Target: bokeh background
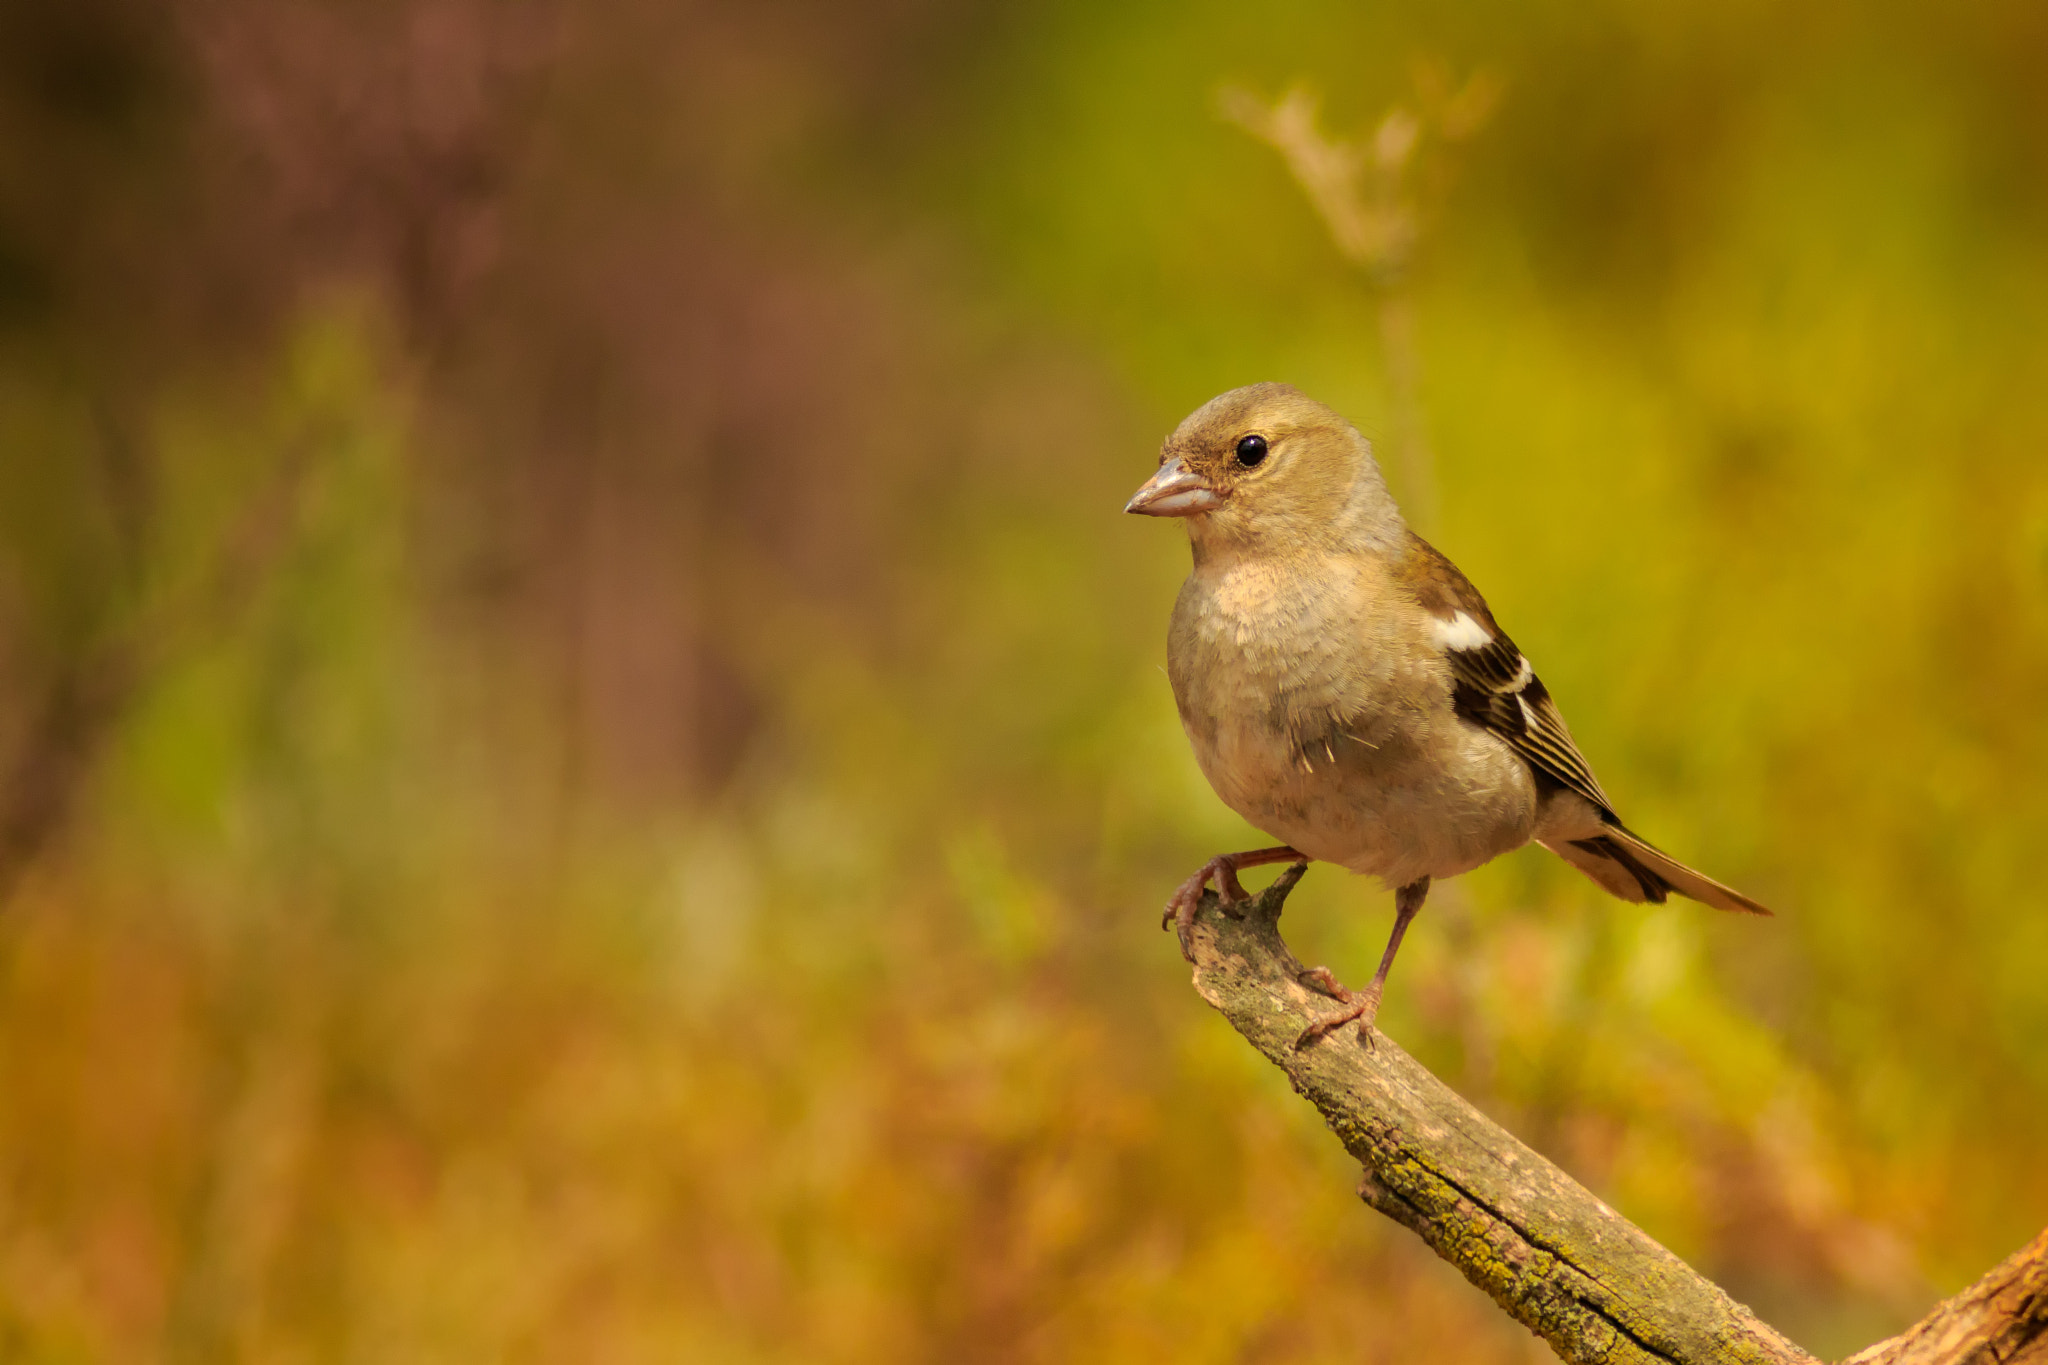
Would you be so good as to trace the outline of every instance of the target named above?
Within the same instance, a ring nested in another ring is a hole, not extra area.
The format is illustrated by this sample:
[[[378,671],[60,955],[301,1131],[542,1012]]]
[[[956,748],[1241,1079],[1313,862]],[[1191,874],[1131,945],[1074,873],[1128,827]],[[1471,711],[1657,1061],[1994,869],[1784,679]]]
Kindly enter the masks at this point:
[[[1184,749],[1160,662],[1185,548],[1177,528],[1117,515],[1177,418],[1222,388],[1277,377],[1324,396],[1385,444],[1411,405],[1418,451],[1391,473],[1541,668],[1603,779],[1649,836],[1780,908],[1770,923],[1618,904],[1537,851],[1504,858],[1434,899],[1397,968],[1384,1026],[1458,1087],[1809,1347],[1840,1354],[1898,1328],[2048,1223],[2048,12],[2021,0],[1969,3],[979,4],[797,0],[8,0],[0,30],[0,1352],[13,1361],[1536,1361],[1546,1350],[1351,1193],[1356,1173],[1312,1113],[1195,998],[1156,907],[1201,857],[1261,842],[1212,799]],[[1415,147],[1413,261],[1394,286],[1348,264],[1275,151],[1219,115],[1219,91],[1320,90],[1326,129],[1359,140],[1477,75],[1492,96],[1484,126]],[[1301,955],[1363,976],[1389,924],[1388,896],[1323,868],[1288,911]],[[1395,294],[1412,324],[1411,381],[1382,340]]]

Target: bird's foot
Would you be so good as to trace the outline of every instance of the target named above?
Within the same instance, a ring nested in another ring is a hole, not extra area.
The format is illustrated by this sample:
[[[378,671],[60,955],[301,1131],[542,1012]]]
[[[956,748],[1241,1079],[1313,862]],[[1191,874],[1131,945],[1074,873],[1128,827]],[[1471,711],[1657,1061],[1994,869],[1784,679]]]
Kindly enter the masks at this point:
[[[1214,880],[1223,914],[1239,919],[1243,913],[1236,908],[1248,897],[1237,876],[1236,860],[1226,853],[1211,859],[1177,888],[1167,903],[1161,922],[1162,931],[1170,927],[1175,930],[1184,958],[1191,963],[1195,960],[1192,946],[1191,931],[1204,890]]]
[[[1343,1004],[1344,1008],[1313,1023],[1299,1035],[1294,1045],[1296,1050],[1302,1050],[1348,1023],[1358,1021],[1360,1040],[1370,1050],[1376,1050],[1374,1024],[1383,993],[1383,982],[1377,979],[1364,991],[1354,992],[1343,986],[1326,967],[1317,966],[1304,972],[1300,979],[1314,985]]]
[[[1213,881],[1223,913],[1232,918],[1242,918],[1243,914],[1237,907],[1250,898],[1236,875],[1240,869],[1284,861],[1306,866],[1308,858],[1290,846],[1277,847],[1220,855],[1211,859],[1177,889],[1167,903],[1161,922],[1161,929],[1174,928],[1184,957],[1191,963],[1195,961],[1191,933],[1205,886]]]

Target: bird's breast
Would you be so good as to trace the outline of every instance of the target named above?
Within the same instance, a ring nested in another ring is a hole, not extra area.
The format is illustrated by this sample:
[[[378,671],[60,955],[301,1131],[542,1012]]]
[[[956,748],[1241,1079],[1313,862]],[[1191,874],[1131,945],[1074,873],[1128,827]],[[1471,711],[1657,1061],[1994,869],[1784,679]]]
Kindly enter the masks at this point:
[[[1309,573],[1258,563],[1190,577],[1177,604],[1169,640],[1169,671],[1183,724],[1201,768],[1221,799],[1251,823],[1313,857],[1381,876],[1393,884],[1463,871],[1527,840],[1535,796],[1526,766],[1497,741],[1459,720],[1450,706],[1450,675],[1435,650],[1402,634],[1402,613],[1378,609],[1369,573],[1339,562]]]
[[[1403,643],[1391,614],[1373,612],[1368,594],[1359,591],[1356,567],[1342,561],[1303,565],[1253,560],[1191,574],[1177,602],[1169,637],[1169,672],[1183,720],[1198,743],[1223,741],[1225,728],[1259,740],[1254,746],[1292,748],[1350,716],[1383,712],[1417,661]]]

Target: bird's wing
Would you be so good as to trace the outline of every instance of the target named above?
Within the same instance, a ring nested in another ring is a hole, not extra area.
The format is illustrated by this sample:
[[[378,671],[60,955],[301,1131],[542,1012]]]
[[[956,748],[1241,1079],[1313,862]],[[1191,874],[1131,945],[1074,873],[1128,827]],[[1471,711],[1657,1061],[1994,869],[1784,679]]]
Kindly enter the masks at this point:
[[[1450,561],[1413,533],[1402,576],[1430,617],[1435,641],[1450,667],[1454,682],[1453,704],[1460,715],[1506,742],[1539,774],[1593,802],[1607,822],[1620,825],[1613,806],[1575,744],[1562,717],[1530,663],[1494,621],[1480,593]]]

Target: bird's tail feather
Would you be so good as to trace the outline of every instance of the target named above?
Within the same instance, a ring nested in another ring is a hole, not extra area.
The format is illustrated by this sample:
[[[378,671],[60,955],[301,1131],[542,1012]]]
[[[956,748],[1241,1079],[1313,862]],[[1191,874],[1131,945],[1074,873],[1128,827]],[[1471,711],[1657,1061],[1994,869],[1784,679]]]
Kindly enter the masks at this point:
[[[1675,860],[1619,825],[1610,825],[1598,838],[1543,843],[1546,847],[1589,876],[1611,894],[1630,902],[1663,902],[1671,890],[1718,909],[1769,916],[1772,912],[1756,901]]]

